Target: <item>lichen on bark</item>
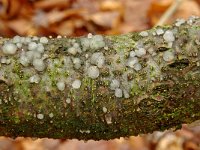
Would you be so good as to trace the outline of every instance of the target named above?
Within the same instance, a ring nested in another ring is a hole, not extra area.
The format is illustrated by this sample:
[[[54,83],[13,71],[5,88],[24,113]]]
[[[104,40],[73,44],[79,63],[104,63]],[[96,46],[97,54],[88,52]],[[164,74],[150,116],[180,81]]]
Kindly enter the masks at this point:
[[[159,27],[138,33],[131,33],[124,35],[110,36],[88,35],[88,37],[72,38],[57,38],[21,37],[17,36],[12,39],[0,38],[0,135],[12,137],[22,136],[35,137],[64,138],[69,139],[73,138],[89,140],[90,139],[98,140],[103,139],[108,139],[148,133],[158,130],[173,129],[180,128],[181,124],[186,123],[191,123],[200,119],[200,27],[200,22],[199,18],[193,17],[179,25]]]

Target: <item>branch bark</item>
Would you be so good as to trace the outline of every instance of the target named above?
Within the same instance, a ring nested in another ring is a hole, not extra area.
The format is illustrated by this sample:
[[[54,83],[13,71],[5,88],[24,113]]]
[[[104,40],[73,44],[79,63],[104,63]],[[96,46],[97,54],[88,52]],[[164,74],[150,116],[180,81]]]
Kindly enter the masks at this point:
[[[0,136],[16,137],[20,136],[37,137],[60,138],[69,139],[74,138],[87,140],[90,139],[98,140],[103,139],[108,139],[148,133],[158,130],[173,129],[180,128],[183,123],[189,124],[200,119],[200,19],[193,17],[186,21],[180,20],[171,26],[156,27],[150,30],[139,33],[132,33],[124,35],[114,36],[93,36],[89,34],[88,37],[72,38],[49,38],[27,37],[25,38],[16,36],[12,39],[0,38],[0,56],[1,60],[0,67]],[[44,47],[44,53],[42,48],[37,47]]]

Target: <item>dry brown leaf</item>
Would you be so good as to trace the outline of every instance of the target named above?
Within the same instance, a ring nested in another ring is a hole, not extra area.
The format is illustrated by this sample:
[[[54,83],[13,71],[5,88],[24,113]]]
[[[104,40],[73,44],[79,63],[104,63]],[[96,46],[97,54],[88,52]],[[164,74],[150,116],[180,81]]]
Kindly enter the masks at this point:
[[[12,18],[19,14],[20,8],[21,8],[23,4],[23,0],[2,0],[0,1],[2,6],[1,5],[0,13],[0,17],[6,19]]]
[[[22,35],[34,35],[36,31],[36,30],[33,26],[32,22],[28,20],[24,19],[14,19],[16,20],[12,20],[7,23],[7,26],[12,30],[16,32],[17,34]]]
[[[68,21],[63,21],[60,25],[56,25],[53,27],[51,27],[51,30],[59,35],[64,35],[68,36],[73,34],[75,27],[73,20],[66,20]]]
[[[84,14],[85,12],[85,10],[83,9],[70,9],[62,11],[55,10],[48,13],[46,15],[49,25],[50,24],[56,23],[61,21],[68,17],[70,17],[74,15],[81,16],[83,12]]]
[[[104,11],[108,11],[109,9],[109,11],[116,10],[123,10],[124,8],[123,3],[122,5],[122,1],[106,0],[108,1],[104,1],[100,3],[100,9]]]
[[[121,22],[120,13],[117,11],[110,11],[106,12],[99,12],[94,14],[90,16],[90,20],[94,22],[96,24],[103,27],[110,28],[116,28],[119,24]]]
[[[37,9],[48,9],[55,8],[53,9],[58,8],[68,8],[70,5],[70,0],[40,0],[42,1],[37,1],[34,3],[34,7]]]
[[[183,18],[187,19],[189,16],[194,15],[199,16],[200,14],[200,7],[198,3],[194,0],[184,0],[181,4],[176,11],[173,16],[169,17],[171,18],[165,23],[167,24],[171,24],[172,22],[178,18]],[[172,0],[166,1],[168,0],[154,0],[151,5],[148,12],[149,19],[152,26],[154,25],[158,22],[161,17],[165,12],[171,6],[174,1]]]

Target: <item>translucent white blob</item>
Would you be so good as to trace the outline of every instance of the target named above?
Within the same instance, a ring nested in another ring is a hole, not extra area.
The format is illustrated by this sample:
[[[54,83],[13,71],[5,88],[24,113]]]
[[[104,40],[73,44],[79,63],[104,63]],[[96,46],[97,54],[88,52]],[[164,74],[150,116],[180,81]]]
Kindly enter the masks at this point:
[[[147,31],[143,31],[138,34],[144,37],[148,36],[148,32]]]
[[[90,49],[90,39],[86,38],[81,38],[81,44],[84,51],[88,49],[89,47]]]
[[[114,89],[119,88],[120,84],[119,80],[115,79],[113,79],[110,84],[110,88],[113,90],[116,90]]]
[[[26,57],[30,60],[28,61],[32,61],[34,59],[40,59],[41,57],[41,53],[40,53],[36,51],[27,51],[25,55],[26,55]]]
[[[31,39],[34,41],[38,41],[40,39],[36,36],[35,36]]]
[[[164,30],[162,29],[157,29],[156,32],[157,35],[162,35],[164,32]]]
[[[59,81],[59,83],[58,81],[56,85],[59,90],[62,91],[65,89],[65,82],[63,81]]]
[[[44,119],[44,114],[37,114],[37,118],[41,120]]]
[[[39,83],[40,81],[40,79],[39,75],[33,75],[33,76],[29,78],[30,83]]]
[[[138,71],[142,69],[142,67],[140,63],[136,63],[133,67],[136,71]]]
[[[176,39],[175,38],[172,31],[168,30],[164,33],[163,37],[166,42],[172,42]]]
[[[87,38],[91,39],[93,37],[92,33],[88,33]]]
[[[17,48],[22,48],[22,43],[16,43]]]
[[[53,118],[54,114],[52,113],[50,113],[49,116],[51,118]]]
[[[22,53],[19,60],[22,65],[26,67],[30,64],[30,60],[24,55]]]
[[[39,71],[43,71],[45,68],[45,64],[42,59],[34,59],[33,61],[33,65],[36,70]]]
[[[81,67],[81,62],[80,58],[73,58],[73,60],[72,60],[74,64],[74,66],[77,70],[78,69]]]
[[[31,42],[31,38],[30,37],[26,37],[24,41],[25,44],[26,42],[26,44]]]
[[[120,88],[116,88],[115,91],[115,96],[119,98],[121,98],[123,95],[122,90]]]
[[[99,35],[95,35],[95,37],[94,35],[90,42],[90,48],[95,50],[98,49],[103,48],[105,45],[105,43],[103,39],[103,36]]]
[[[66,103],[70,104],[71,103],[71,99],[69,98],[67,98],[66,101]]]
[[[95,52],[97,53],[93,53],[91,57],[91,63],[96,65],[100,68],[102,68],[105,63],[105,58],[102,52]]]
[[[129,55],[131,56],[129,57],[135,57],[136,55],[135,51],[130,51]]]
[[[97,78],[98,76],[99,78],[99,68],[98,70],[97,66],[90,66],[87,71],[88,76],[93,79]]]
[[[49,43],[48,42],[48,38],[46,37],[41,37],[40,39],[40,43],[45,44]]]
[[[135,49],[136,56],[141,57],[145,55],[146,54],[146,50],[144,48],[140,48],[136,50]]]
[[[185,23],[186,21],[183,19],[177,19],[175,25],[178,27]]]
[[[79,89],[81,86],[81,81],[79,79],[75,79],[77,80],[74,80],[72,84],[72,88],[77,89]]]
[[[39,43],[37,45],[37,51],[40,53],[44,53],[44,48],[43,44]]]
[[[77,51],[78,53],[77,48],[73,47],[69,47],[71,48],[68,48],[67,52],[73,55],[76,55]]]
[[[38,46],[37,43],[33,42],[30,42],[28,45],[28,50],[36,50],[37,46]]]
[[[127,62],[127,66],[132,67],[130,68],[134,68],[134,66],[137,62],[138,64],[138,58],[136,57],[133,57],[129,58]]]
[[[21,41],[21,37],[17,35],[13,37],[13,43],[20,43]]]
[[[17,50],[17,46],[15,44],[11,43],[5,43],[2,48],[4,54],[13,55],[15,54]]]
[[[166,62],[170,62],[170,61],[174,60],[175,57],[173,52],[169,51],[165,51],[163,54],[163,58]]]
[[[128,91],[124,89],[123,92],[125,98],[129,98],[130,96],[128,92],[126,92]]]
[[[102,109],[105,114],[107,112],[107,108],[105,107],[102,108]]]

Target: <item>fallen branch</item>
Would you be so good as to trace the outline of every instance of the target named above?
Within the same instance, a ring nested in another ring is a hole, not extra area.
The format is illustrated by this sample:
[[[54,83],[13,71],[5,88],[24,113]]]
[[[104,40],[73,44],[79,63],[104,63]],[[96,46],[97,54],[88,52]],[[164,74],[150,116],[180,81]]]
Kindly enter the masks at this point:
[[[172,26],[157,27],[147,31],[116,36],[107,36],[103,37],[99,35],[94,36],[90,34],[86,37],[72,38],[21,37],[17,36],[11,39],[1,38],[0,41],[0,110],[0,135],[11,137],[19,137],[17,136],[60,138],[69,139],[73,138],[89,140],[90,139],[98,140],[103,139],[108,139],[148,133],[158,130],[173,129],[180,128],[183,123],[189,124],[200,119],[200,25],[200,19],[192,16],[188,21],[180,20]]]

